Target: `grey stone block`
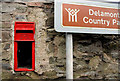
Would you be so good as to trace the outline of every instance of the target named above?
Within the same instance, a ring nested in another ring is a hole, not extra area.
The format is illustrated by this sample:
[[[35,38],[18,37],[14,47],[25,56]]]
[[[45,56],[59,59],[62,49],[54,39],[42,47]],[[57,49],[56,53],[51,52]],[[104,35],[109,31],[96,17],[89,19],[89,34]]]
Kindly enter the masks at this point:
[[[14,2],[29,2],[34,0],[14,0]]]
[[[54,0],[14,0],[14,2],[54,2]]]
[[[16,8],[15,9],[16,5],[17,4],[11,3],[3,3],[2,6],[2,12],[11,12],[15,10]]]
[[[12,36],[11,38],[10,34],[12,32],[8,31],[2,31],[2,42],[6,42],[12,40]]]
[[[17,3],[15,12],[20,13],[26,13],[27,9],[27,5],[24,5],[18,4]]]
[[[9,22],[1,22],[2,25],[0,26],[3,28],[10,28],[11,27],[11,23]]]
[[[14,0],[0,0],[3,2],[14,2]]]
[[[0,28],[2,28],[2,21],[0,21]]]
[[[8,21],[8,22],[12,20],[12,18],[10,14],[6,13],[4,14],[2,14],[2,21]]]
[[[0,12],[0,23],[2,20],[2,14]]]
[[[54,2],[54,0],[0,0],[2,2]]]
[[[10,44],[8,43],[7,43],[4,48],[4,50],[6,50],[10,48]]]

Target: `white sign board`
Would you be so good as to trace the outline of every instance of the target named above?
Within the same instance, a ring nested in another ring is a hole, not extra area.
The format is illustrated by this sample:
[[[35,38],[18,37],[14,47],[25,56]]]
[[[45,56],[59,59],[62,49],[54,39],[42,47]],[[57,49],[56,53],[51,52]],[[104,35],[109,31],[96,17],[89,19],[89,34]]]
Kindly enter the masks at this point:
[[[120,4],[116,3],[109,3],[104,0],[105,1],[100,2],[100,0],[99,1],[83,0],[55,0],[55,30],[59,32],[63,32],[76,33],[87,33],[104,34],[120,34],[119,32],[120,28],[119,29],[120,23],[119,19],[120,17],[118,5]]]

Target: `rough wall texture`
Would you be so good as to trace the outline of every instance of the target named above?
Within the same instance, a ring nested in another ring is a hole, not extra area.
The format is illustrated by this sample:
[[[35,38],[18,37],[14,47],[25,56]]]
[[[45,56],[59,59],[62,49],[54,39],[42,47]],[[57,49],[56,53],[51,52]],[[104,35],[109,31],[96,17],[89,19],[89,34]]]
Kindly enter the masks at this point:
[[[65,61],[66,57],[65,56],[65,33],[59,33],[55,32],[54,27],[54,4],[52,0],[29,0],[31,1],[25,0],[2,0],[6,2],[1,2],[2,4],[2,19],[0,22],[0,24],[2,24],[2,71],[2,78],[5,79],[34,79],[43,79],[47,78],[51,79],[60,78],[65,78],[65,70],[66,66]],[[104,79],[108,78],[109,79],[114,78],[112,79],[118,78],[118,67],[119,63],[118,61],[119,55],[118,55],[120,50],[118,49],[120,45],[119,40],[120,40],[119,36],[111,35],[102,35],[82,34],[73,34],[74,38],[74,78],[76,79],[80,78],[87,79]],[[36,32],[35,37],[36,45],[35,49],[36,61],[36,68],[34,72],[14,72],[13,69],[13,38],[13,32],[14,22],[16,21],[26,21],[35,22],[36,24]]]

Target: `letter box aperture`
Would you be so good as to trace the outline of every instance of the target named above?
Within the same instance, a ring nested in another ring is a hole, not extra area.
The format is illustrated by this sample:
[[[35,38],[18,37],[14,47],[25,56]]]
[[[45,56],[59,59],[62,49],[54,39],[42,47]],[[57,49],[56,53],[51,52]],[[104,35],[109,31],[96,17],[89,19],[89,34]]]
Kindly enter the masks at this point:
[[[17,71],[34,71],[35,69],[35,38],[34,40],[35,32],[35,23],[33,22],[15,22],[14,33],[14,70]]]

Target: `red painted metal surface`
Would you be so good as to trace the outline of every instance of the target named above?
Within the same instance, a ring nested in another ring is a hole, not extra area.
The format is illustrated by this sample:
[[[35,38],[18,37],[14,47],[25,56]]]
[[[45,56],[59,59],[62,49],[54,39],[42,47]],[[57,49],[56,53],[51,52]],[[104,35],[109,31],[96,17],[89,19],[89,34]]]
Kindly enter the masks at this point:
[[[17,33],[16,32],[15,41],[35,41],[34,38],[34,34],[32,33]]]
[[[15,22],[14,31],[14,70],[17,71],[34,71],[35,69],[35,41],[34,37],[35,33],[35,23],[33,22]],[[24,41],[28,42],[26,41],[31,41],[32,43],[32,69],[26,68],[18,68],[18,61],[17,54],[18,46],[18,42],[22,41],[20,42]]]

